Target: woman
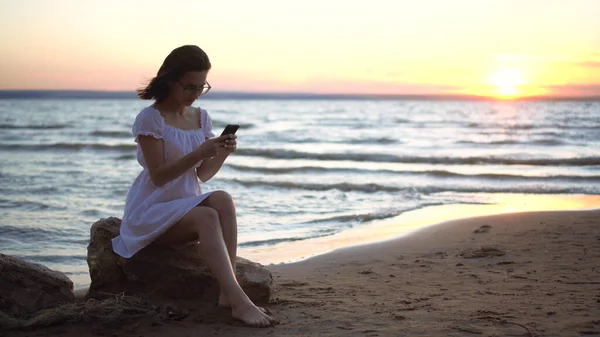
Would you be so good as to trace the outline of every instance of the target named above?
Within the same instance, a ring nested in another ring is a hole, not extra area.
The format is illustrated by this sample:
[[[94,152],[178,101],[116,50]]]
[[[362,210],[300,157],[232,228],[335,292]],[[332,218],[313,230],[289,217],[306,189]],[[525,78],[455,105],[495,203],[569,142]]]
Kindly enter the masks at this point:
[[[156,102],[141,110],[136,118],[132,129],[137,143],[137,160],[144,169],[137,177],[128,193],[119,236],[112,240],[114,252],[128,259],[150,243],[168,246],[199,242],[197,246],[205,258],[208,266],[219,282],[221,291],[218,305],[231,307],[233,317],[251,326],[263,327],[273,325],[277,321],[265,313],[263,309],[254,305],[241,288],[235,277],[235,266],[237,247],[237,227],[235,206],[230,195],[223,191],[202,193],[199,180],[204,182],[212,178],[219,170],[226,159],[236,148],[236,135],[226,135],[217,137],[213,134],[211,119],[206,110],[191,106],[196,99],[211,88],[206,79],[211,66],[207,54],[197,46],[187,45],[175,49],[167,56],[157,74],[145,88],[138,90],[138,97]]]

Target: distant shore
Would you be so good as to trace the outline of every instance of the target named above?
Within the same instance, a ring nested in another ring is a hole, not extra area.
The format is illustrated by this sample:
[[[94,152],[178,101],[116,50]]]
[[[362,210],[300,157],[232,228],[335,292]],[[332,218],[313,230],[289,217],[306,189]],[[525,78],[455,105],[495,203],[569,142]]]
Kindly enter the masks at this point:
[[[236,99],[259,100],[265,99],[272,100],[412,100],[435,101],[504,101],[493,97],[471,95],[449,94],[332,94],[306,93],[268,92],[220,92],[215,90],[206,95],[202,100],[221,100]],[[0,90],[0,99],[137,99],[135,91],[72,90]],[[585,102],[600,101],[600,96],[531,96],[511,99],[510,101],[570,101]]]

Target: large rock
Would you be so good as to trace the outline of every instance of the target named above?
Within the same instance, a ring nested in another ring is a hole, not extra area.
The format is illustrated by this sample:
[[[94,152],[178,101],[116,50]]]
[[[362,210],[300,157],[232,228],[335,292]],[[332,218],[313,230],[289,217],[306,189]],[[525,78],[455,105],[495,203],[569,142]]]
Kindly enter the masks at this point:
[[[27,318],[31,316],[39,310],[54,307],[74,301],[73,284],[71,280],[64,274],[60,272],[52,270],[42,265],[30,263],[16,257],[0,254],[0,312],[18,318]]]
[[[87,298],[99,298],[121,293],[143,295],[150,298],[173,298],[200,299],[216,301],[219,294],[219,288],[217,280],[212,275],[194,245],[178,250],[166,247],[148,246],[129,259],[122,258],[113,252],[111,240],[119,233],[121,219],[113,218],[101,219],[92,225],[87,259],[91,278],[91,283]],[[260,264],[238,257],[236,274],[239,282],[246,293],[255,303],[266,303],[271,299],[273,288],[273,279],[271,273]]]

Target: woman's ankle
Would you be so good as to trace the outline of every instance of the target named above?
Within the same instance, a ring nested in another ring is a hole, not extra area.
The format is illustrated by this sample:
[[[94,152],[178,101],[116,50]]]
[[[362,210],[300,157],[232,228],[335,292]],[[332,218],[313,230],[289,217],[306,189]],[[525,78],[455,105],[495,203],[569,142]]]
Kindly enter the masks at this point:
[[[236,294],[227,294],[228,299],[231,307],[234,308],[242,307],[250,305],[254,305],[253,303],[243,291],[239,292],[236,292]]]

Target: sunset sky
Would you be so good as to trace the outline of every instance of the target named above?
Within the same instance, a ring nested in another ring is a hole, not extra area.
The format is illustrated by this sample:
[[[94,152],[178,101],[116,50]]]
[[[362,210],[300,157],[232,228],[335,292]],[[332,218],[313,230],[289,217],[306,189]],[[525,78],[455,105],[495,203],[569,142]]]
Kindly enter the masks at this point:
[[[600,94],[600,0],[486,0],[356,1],[318,0],[286,1],[280,0],[224,1],[179,0],[175,1],[129,0],[0,0],[0,89],[134,90],[155,74],[166,55],[174,48],[183,44],[197,44],[208,53],[213,66],[208,80],[216,91],[393,94],[469,94],[510,98],[534,95],[584,96]]]

